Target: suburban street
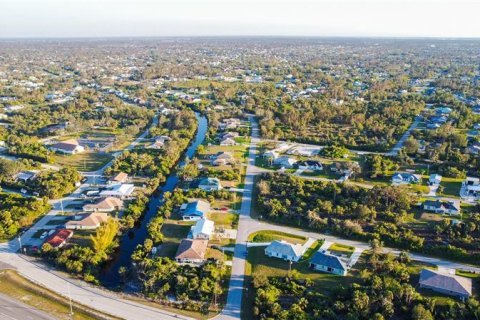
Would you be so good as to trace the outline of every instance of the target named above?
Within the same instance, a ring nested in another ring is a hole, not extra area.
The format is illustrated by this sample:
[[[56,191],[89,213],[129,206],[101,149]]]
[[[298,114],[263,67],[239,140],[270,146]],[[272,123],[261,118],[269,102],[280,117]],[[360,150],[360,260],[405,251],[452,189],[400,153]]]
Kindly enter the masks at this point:
[[[32,307],[22,303],[10,298],[0,294],[0,318],[6,320],[54,320],[57,319],[44,313]]]

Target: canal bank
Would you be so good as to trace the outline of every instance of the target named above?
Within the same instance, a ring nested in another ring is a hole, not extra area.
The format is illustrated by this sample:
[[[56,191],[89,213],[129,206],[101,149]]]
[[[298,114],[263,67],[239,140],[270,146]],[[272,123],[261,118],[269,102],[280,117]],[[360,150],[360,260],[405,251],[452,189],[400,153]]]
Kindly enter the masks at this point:
[[[148,234],[148,225],[150,221],[157,213],[157,211],[163,200],[165,192],[172,192],[176,187],[179,181],[179,176],[178,178],[177,173],[174,169],[161,187],[152,194],[146,211],[142,219],[139,224],[121,236],[119,249],[116,258],[100,276],[100,281],[104,287],[113,289],[118,287],[121,283],[121,278],[118,271],[123,267],[128,269],[131,265],[131,256],[137,246],[143,244]],[[181,159],[187,158],[192,159],[198,148],[204,141],[208,128],[208,122],[206,117],[196,112],[195,114],[198,124],[197,131],[194,138]],[[180,162],[180,167],[184,164]]]

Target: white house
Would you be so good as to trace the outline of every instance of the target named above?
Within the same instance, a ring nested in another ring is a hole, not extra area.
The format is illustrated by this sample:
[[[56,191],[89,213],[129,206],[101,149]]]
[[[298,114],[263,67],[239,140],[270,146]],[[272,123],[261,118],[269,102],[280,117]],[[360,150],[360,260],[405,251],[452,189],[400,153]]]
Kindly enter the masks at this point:
[[[286,156],[282,156],[277,158],[276,158],[273,163],[276,165],[278,165],[281,167],[288,168],[292,168],[297,161],[296,159]]]
[[[85,151],[85,148],[78,143],[78,141],[74,140],[69,140],[67,141],[59,142],[55,144],[51,145],[49,147],[52,151],[65,154],[72,154],[70,155],[81,153]]]
[[[159,149],[163,148],[166,142],[171,140],[171,138],[167,136],[159,136],[155,138],[154,142],[150,145],[149,144],[148,148],[153,149]]]
[[[419,175],[414,174],[405,172],[396,172],[392,177],[392,183],[393,185],[410,184],[416,184],[420,183],[421,179],[421,176]]]
[[[429,184],[432,185],[439,185],[441,181],[442,177],[441,175],[437,174],[431,174],[429,178]]]
[[[338,256],[323,252],[317,251],[313,256],[310,261],[310,268],[311,268],[317,271],[321,271],[339,275],[344,276],[347,274],[348,268],[346,264]]]
[[[309,160],[305,160],[307,161],[302,161],[298,162],[298,168],[302,170],[309,170],[316,171],[323,170],[323,166],[322,165],[319,161]]]
[[[198,187],[199,188],[205,191],[212,191],[221,190],[222,188],[222,186],[220,180],[217,178],[204,178],[200,180]]]
[[[131,196],[135,188],[136,187],[132,184],[115,184],[100,192],[100,196],[105,197],[111,196],[113,197],[117,197],[121,199],[123,199]]]
[[[224,139],[220,142],[221,147],[222,146],[232,146],[236,145],[236,143],[234,139],[230,138],[226,138]]]
[[[188,221],[193,221],[201,219],[205,217],[210,210],[211,208],[209,203],[205,201],[201,200],[196,200],[183,204],[180,208],[180,212],[182,216],[182,219]]]
[[[191,227],[191,229],[190,234],[192,239],[202,239],[209,240],[211,237],[213,233],[214,229],[214,222],[205,218],[201,218],[203,219],[198,220],[195,225]]]
[[[456,215],[460,214],[460,205],[459,201],[454,201],[426,200],[423,204],[423,208],[427,211],[431,211],[437,213],[445,214]]]
[[[463,183],[462,181],[461,196],[464,197],[476,197],[480,196],[480,179],[476,177],[466,177],[466,178]]]
[[[271,242],[269,246],[265,250],[265,254],[269,257],[274,257],[282,259],[286,261],[298,262],[305,252],[306,249],[302,246],[298,244],[292,244],[285,241],[278,241],[276,240]]]

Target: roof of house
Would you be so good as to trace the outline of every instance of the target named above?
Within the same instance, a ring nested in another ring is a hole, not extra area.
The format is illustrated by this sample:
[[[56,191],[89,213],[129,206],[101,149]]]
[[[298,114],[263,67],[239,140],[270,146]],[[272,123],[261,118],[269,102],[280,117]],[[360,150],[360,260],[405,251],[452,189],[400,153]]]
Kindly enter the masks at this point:
[[[282,241],[275,240],[270,243],[270,245],[264,250],[272,251],[282,255],[293,256],[298,257],[303,255],[304,251],[304,250],[303,246],[296,244],[292,244],[282,240]]]
[[[409,181],[407,180],[411,179],[419,181],[420,180],[420,176],[418,176],[418,175],[406,172],[396,172],[392,177],[393,180],[395,180],[399,179],[405,181]]]
[[[220,180],[217,178],[213,178],[207,177],[209,178],[204,178],[200,180],[199,185],[200,186],[216,186],[220,185]]]
[[[419,281],[420,285],[425,285],[431,287],[449,291],[460,294],[465,295],[472,295],[472,281],[471,279],[454,275],[442,273],[441,272],[427,269],[422,269],[420,273],[420,277]]]
[[[40,171],[21,171],[15,175],[15,178],[21,180],[28,180],[35,177],[38,173]]]
[[[117,207],[122,207],[123,205],[123,201],[117,198],[113,197],[106,197],[102,198],[99,198],[95,203],[89,204],[84,205],[83,208],[85,210],[102,210],[102,209],[106,210],[110,209],[114,209]]]
[[[184,211],[183,216],[202,216],[206,214],[210,211],[210,203],[207,202],[202,200],[197,200],[188,203]]]
[[[428,200],[427,200],[422,204],[425,206],[433,207],[437,209],[439,209],[443,208],[449,210],[459,210],[459,205],[452,201]]]
[[[234,159],[234,157],[232,153],[230,152],[223,152],[219,153],[216,157],[217,161],[219,159],[224,159],[229,160]]]
[[[213,233],[214,229],[214,222],[205,218],[201,218],[203,219],[198,220],[194,226],[192,226],[192,234],[195,238],[196,235],[203,234],[210,235]]]
[[[67,141],[59,142],[50,146],[53,148],[68,151],[73,151],[77,149],[80,145],[79,145],[78,141],[74,140],[69,140]]]
[[[118,173],[116,176],[115,176],[110,179],[110,181],[122,182],[126,181],[127,177],[128,179],[128,174],[123,172]]]
[[[310,261],[313,264],[320,265],[328,267],[346,271],[347,267],[343,261],[337,256],[319,251],[317,251],[313,256]]]
[[[75,226],[92,227],[96,227],[103,223],[108,221],[109,217],[110,216],[106,213],[102,212],[91,212],[93,213],[89,213],[83,214],[81,219],[79,220],[73,220],[69,221],[64,225],[69,226]]]
[[[113,193],[127,196],[131,194],[132,193],[134,189],[134,185],[132,184],[115,184],[107,189],[107,190],[102,191],[101,194],[107,195],[108,194],[113,194]]]
[[[45,242],[50,244],[53,247],[57,247],[63,244],[68,238],[72,236],[73,232],[73,231],[65,229],[59,229],[48,238]]]
[[[301,166],[317,166],[321,167],[322,165],[319,161],[311,160],[304,160],[306,161],[302,161],[298,162],[298,165]]]
[[[194,239],[183,239],[180,244],[177,250],[175,257],[177,259],[204,259],[208,244],[208,240]]]

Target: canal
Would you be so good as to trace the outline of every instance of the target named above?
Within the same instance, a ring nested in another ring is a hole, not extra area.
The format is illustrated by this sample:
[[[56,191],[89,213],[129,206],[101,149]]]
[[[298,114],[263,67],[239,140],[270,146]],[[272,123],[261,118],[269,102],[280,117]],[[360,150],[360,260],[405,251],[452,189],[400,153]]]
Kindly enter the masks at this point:
[[[118,271],[122,267],[130,268],[131,264],[131,256],[135,249],[139,244],[143,244],[147,236],[148,230],[147,226],[151,219],[156,215],[158,208],[162,202],[164,193],[173,191],[178,183],[179,179],[175,171],[172,171],[161,188],[152,194],[147,210],[140,223],[129,231],[122,235],[120,242],[120,247],[117,253],[117,256],[104,271],[100,276],[100,282],[106,287],[111,288],[115,288],[119,286],[121,282],[121,278]],[[199,145],[204,141],[208,127],[208,122],[205,116],[196,112],[196,117],[198,124],[196,135],[184,154],[183,158],[188,157],[190,160],[195,154]]]

